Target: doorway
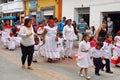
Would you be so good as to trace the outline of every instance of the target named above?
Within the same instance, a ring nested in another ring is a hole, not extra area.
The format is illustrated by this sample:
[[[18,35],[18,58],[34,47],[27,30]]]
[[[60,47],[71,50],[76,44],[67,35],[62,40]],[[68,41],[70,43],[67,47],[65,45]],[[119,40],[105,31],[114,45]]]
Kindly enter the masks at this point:
[[[116,34],[120,29],[120,12],[106,12],[108,13],[103,13],[103,17],[105,21],[107,18],[108,17],[110,17],[114,24],[113,27],[113,32],[116,36]],[[105,14],[107,15],[104,15]]]
[[[89,26],[89,19],[90,15],[89,14],[90,10],[88,6],[87,8],[78,8],[78,23],[79,23],[81,18],[84,18],[85,22],[87,22],[88,26]]]

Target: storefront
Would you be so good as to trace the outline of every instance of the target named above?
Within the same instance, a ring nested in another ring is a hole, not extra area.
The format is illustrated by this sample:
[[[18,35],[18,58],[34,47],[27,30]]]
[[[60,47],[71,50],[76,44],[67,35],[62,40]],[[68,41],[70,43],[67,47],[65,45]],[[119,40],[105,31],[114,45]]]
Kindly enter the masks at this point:
[[[42,20],[43,19],[48,20],[49,17],[57,17],[60,21],[62,17],[62,0],[38,0],[38,6],[37,11],[40,11],[41,15],[40,13],[41,19]]]
[[[21,19],[21,17],[19,16],[23,15],[24,8],[23,3],[23,1],[21,0],[14,0],[16,1],[11,1],[7,3],[4,3],[0,5],[2,8],[1,13],[2,11],[2,18],[7,17],[15,16],[16,18],[15,17],[14,22],[22,20]],[[12,19],[11,22],[12,24]]]

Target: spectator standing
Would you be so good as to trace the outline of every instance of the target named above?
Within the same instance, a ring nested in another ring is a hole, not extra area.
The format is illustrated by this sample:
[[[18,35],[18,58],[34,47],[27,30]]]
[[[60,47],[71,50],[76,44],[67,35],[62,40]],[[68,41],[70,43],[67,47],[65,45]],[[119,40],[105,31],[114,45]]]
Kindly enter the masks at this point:
[[[79,36],[79,38],[80,42],[82,38],[82,34],[86,32],[86,27],[88,27],[88,25],[85,21],[84,18],[81,18],[79,23],[78,24]]]
[[[58,31],[61,32],[62,32],[66,22],[66,17],[63,17],[63,20],[60,21],[58,25]]]

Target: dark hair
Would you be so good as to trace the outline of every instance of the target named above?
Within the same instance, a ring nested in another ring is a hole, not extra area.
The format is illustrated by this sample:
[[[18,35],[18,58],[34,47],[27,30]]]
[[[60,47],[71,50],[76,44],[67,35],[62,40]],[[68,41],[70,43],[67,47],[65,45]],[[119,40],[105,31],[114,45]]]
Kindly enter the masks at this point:
[[[90,35],[87,33],[83,33],[82,41],[83,39],[84,41],[86,37]]]
[[[64,35],[60,32],[59,31],[58,36],[62,36]]]
[[[107,38],[109,38],[109,36],[113,36],[111,34],[107,34],[106,37]]]
[[[90,39],[91,42],[93,40],[95,36],[91,36]]]
[[[27,24],[32,20],[30,18],[26,18],[24,22],[24,25],[27,26]]]
[[[103,47],[103,42],[97,42],[96,45],[102,47]]]
[[[73,20],[69,19],[68,19],[65,24],[66,26],[70,20],[70,22]]]
[[[95,27],[93,26],[90,27],[93,28],[93,31],[92,31],[94,35],[95,31]]]
[[[66,17],[63,17],[63,19],[66,19]]]
[[[35,42],[38,41],[39,43],[39,38],[35,38],[34,40]]]

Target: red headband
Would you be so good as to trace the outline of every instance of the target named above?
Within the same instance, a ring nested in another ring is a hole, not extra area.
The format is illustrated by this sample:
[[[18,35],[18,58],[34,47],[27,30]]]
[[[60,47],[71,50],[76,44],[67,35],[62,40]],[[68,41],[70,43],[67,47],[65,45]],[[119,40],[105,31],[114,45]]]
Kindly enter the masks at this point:
[[[120,30],[116,33],[119,35],[120,35]]]
[[[48,20],[48,23],[54,23],[54,21],[55,20],[52,19]]]

